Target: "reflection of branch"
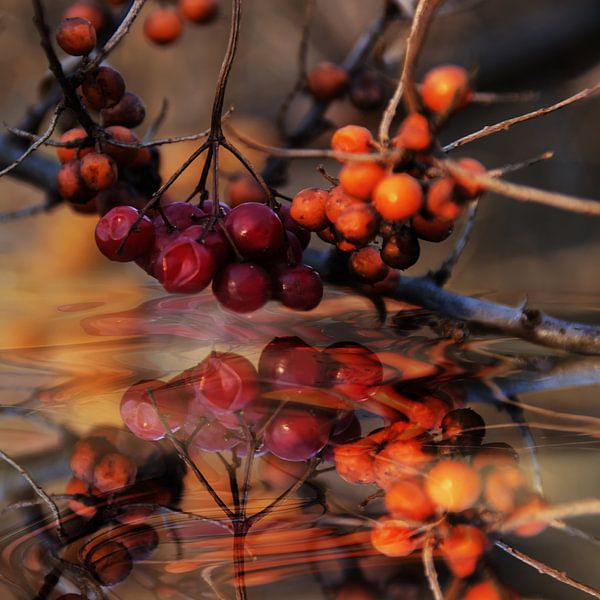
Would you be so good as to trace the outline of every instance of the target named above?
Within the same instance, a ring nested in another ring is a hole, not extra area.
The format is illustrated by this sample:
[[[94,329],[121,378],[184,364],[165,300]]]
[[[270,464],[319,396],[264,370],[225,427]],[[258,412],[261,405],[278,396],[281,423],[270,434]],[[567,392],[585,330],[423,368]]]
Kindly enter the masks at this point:
[[[429,532],[426,536],[425,541],[425,545],[422,552],[422,559],[426,576],[428,581],[429,586],[435,600],[443,600],[443,595],[439,583],[433,557],[433,551],[434,537],[433,532]]]
[[[600,354],[600,327],[566,321],[549,316],[538,310],[523,308],[514,308],[487,300],[466,296],[440,288],[431,277],[408,277],[402,276],[393,288],[383,293],[388,297],[412,303],[459,320],[477,323],[485,327],[541,345],[584,354]],[[325,280],[332,279],[339,281],[341,275],[348,282],[346,259],[335,252],[331,252],[308,249],[305,253],[305,260],[317,269]]]
[[[15,469],[30,485],[34,491],[47,506],[56,521],[56,528],[58,537],[61,542],[64,541],[64,533],[60,514],[58,508],[55,503],[50,497],[34,480],[29,473],[4,452],[0,450],[0,458]]]
[[[508,129],[512,126],[556,111],[588,97],[594,94],[600,90],[600,82],[590,88],[587,88],[553,105],[541,108],[534,111],[487,126],[478,131],[463,137],[447,145],[443,149],[444,153],[450,151],[471,142]]]
[[[540,573],[548,576],[584,593],[588,594],[596,598],[600,598],[600,591],[581,583],[569,577],[562,571],[557,570],[509,546],[501,540],[496,540],[495,545],[510,555],[524,563],[534,568]]]

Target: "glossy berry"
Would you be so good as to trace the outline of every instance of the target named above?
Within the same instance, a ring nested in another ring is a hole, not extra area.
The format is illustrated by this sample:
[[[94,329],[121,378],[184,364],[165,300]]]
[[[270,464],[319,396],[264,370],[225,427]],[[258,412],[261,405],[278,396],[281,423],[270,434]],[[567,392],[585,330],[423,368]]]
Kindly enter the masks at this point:
[[[286,205],[282,205],[279,210],[279,214],[285,228],[287,230],[293,233],[300,243],[302,250],[306,249],[310,243],[311,239],[311,232],[306,228],[302,226],[291,216],[290,207]]]
[[[275,212],[266,205],[252,202],[242,204],[233,209],[230,214],[226,216],[225,226],[236,248],[244,257],[252,259],[260,259],[276,255],[283,245],[284,241],[283,224]]]
[[[290,214],[294,221],[306,229],[313,231],[318,231],[327,226],[328,221],[325,209],[329,194],[326,190],[318,188],[308,188],[301,191],[294,197],[290,210]]]
[[[469,525],[456,525],[451,528],[449,535],[443,539],[440,545],[440,552],[450,570],[455,577],[464,578],[471,576],[475,571],[480,558],[483,554],[487,544],[486,536],[479,528]]]
[[[462,408],[452,410],[444,416],[441,425],[444,437],[444,443],[469,448],[480,446],[485,434],[485,423],[481,416],[475,411],[469,408]]]
[[[110,142],[111,137],[117,141],[122,143],[134,145],[140,143],[138,136],[132,131],[124,126],[114,125],[106,128],[106,132],[109,136],[107,141],[102,143],[102,151],[110,155],[119,165],[130,166],[137,162],[143,149],[120,146]]]
[[[225,353],[213,352],[187,374],[195,395],[195,402],[198,402],[200,407],[204,407],[218,414],[226,414],[241,410],[254,401],[258,397],[259,389],[256,369],[247,359],[240,355],[233,353]]]
[[[132,229],[139,217],[138,211],[132,207],[126,206],[119,206],[112,209],[98,221],[95,232],[95,237],[98,248],[105,256],[111,260],[119,262],[128,262],[149,253],[153,246],[155,235],[154,227],[149,219],[145,217]],[[121,244],[123,244],[121,251],[119,251]],[[127,237],[131,229],[131,234]]]
[[[95,191],[99,191],[107,189],[113,186],[116,182],[118,178],[118,171],[116,163],[109,155],[94,152],[86,154],[81,160],[80,173],[82,178],[88,188]]]
[[[173,202],[162,206],[162,211],[153,219],[153,223],[156,229],[168,229],[165,217],[169,225],[180,231],[183,231],[194,225],[201,222],[201,218],[204,216],[204,212],[198,207],[186,202]]]
[[[461,461],[447,459],[439,462],[429,471],[426,482],[427,492],[432,501],[442,509],[452,512],[462,511],[473,506],[478,499],[481,491],[481,481],[476,471]]]
[[[240,173],[233,176],[228,185],[227,191],[228,205],[232,208],[244,203],[251,202],[263,204],[267,202],[267,195],[265,191],[252,175],[244,173]]]
[[[96,42],[96,31],[90,21],[80,17],[63,20],[60,25],[56,34],[56,41],[63,51],[73,56],[83,56],[88,54],[95,48]]]
[[[132,559],[128,551],[122,544],[110,540],[106,540],[96,544],[85,553],[84,560],[86,568],[89,572],[101,585],[109,587],[122,582],[129,576],[133,567]]]
[[[383,104],[385,100],[385,92],[382,78],[377,71],[370,69],[365,69],[355,76],[350,84],[349,97],[353,105],[360,110],[370,111],[380,108]]]
[[[322,62],[314,67],[308,74],[307,83],[307,89],[317,100],[325,102],[333,100],[344,95],[348,87],[350,81],[350,77],[344,68],[329,62]]]
[[[358,245],[366,245],[377,235],[380,222],[380,218],[378,213],[370,203],[358,203],[350,206],[341,211],[334,224],[337,231],[345,240]]]
[[[94,109],[98,110],[111,107],[117,104],[122,98],[125,92],[125,83],[123,78],[119,72],[112,68],[107,66],[102,66],[87,75],[82,83],[82,92],[86,100]]]
[[[135,480],[137,473],[137,468],[133,460],[121,453],[116,452],[107,454],[95,465],[93,480],[94,485],[99,491],[104,493],[113,492],[132,484]]]
[[[169,8],[156,8],[146,18],[144,25],[144,33],[149,40],[160,45],[167,45],[176,41],[181,35],[183,27],[182,18],[177,10]]]
[[[279,300],[285,306],[295,310],[308,311],[314,309],[320,302],[323,296],[323,284],[319,275],[313,268],[306,265],[295,265],[280,270],[274,278],[273,285],[273,297]]]
[[[192,239],[185,237],[180,237],[166,245],[158,259],[154,269],[155,275],[167,292],[175,293],[196,293],[201,291],[209,285],[216,270],[216,264],[210,249]]]
[[[120,405],[120,414],[123,422],[132,433],[140,439],[154,441],[162,439],[166,436],[167,431],[163,422],[163,418],[172,432],[178,431],[183,425],[187,412],[187,405],[186,398],[175,388],[170,388],[159,380],[144,380],[127,389],[123,395]],[[151,395],[148,390],[152,391]]]
[[[339,175],[340,183],[345,192],[350,195],[365,200],[370,199],[373,192],[376,187],[386,176],[386,169],[382,166],[373,162],[351,162],[343,167]]]
[[[406,269],[411,267],[418,261],[420,254],[420,246],[417,238],[414,232],[409,227],[403,227],[384,242],[381,252],[381,256],[384,263],[392,268],[401,269]]]
[[[389,438],[389,434],[388,430],[381,430],[355,442],[338,446],[334,448],[334,459],[337,473],[343,479],[351,483],[359,483],[366,484],[375,482],[374,465],[374,461],[377,454],[385,445]]]
[[[404,119],[400,125],[396,136],[393,141],[394,145],[398,148],[403,148],[411,151],[420,152],[427,150],[432,144],[432,136],[428,119],[420,113],[411,113]]]
[[[215,19],[218,13],[219,5],[218,0],[179,0],[179,7],[181,12],[185,18],[192,22],[200,24],[207,23]]]
[[[195,435],[190,442],[190,450],[209,452],[223,452],[231,449],[240,444],[241,438],[234,432],[226,427],[213,416],[204,417],[194,415],[190,423],[189,429],[196,431]],[[204,418],[209,418],[203,425],[199,421]]]
[[[430,518],[435,512],[435,506],[425,491],[423,480],[416,478],[407,478],[393,483],[387,490],[385,494],[385,506],[394,518],[411,520],[412,521],[424,521]]]
[[[228,261],[232,251],[231,246],[225,235],[220,228],[206,232],[204,227],[200,225],[192,225],[181,232],[180,237],[184,237],[192,239],[198,242],[201,238],[201,244],[211,252],[215,265],[215,269],[219,269]]]
[[[467,104],[471,98],[472,92],[469,85],[469,77],[467,72],[464,68],[454,65],[442,65],[430,70],[424,77],[421,88],[421,94],[424,105],[431,111],[439,114],[443,114],[455,109],[461,108]]]
[[[420,239],[430,242],[438,243],[443,241],[451,235],[454,229],[454,222],[434,218],[428,219],[417,213],[411,220],[411,227],[419,239]]]
[[[327,219],[332,223],[335,223],[342,211],[349,206],[364,202],[363,201],[346,193],[341,186],[336,186],[330,190],[325,205],[325,211]]]
[[[244,313],[252,312],[262,307],[271,297],[271,280],[267,272],[261,267],[253,263],[233,263],[228,265],[214,276],[212,288],[214,294],[218,301],[226,308],[235,312]]]
[[[261,383],[269,389],[279,389],[294,388],[319,385],[323,376],[323,364],[321,355],[316,349],[297,337],[283,337],[273,339],[263,350],[260,357],[258,370]]]
[[[444,177],[434,181],[429,188],[427,193],[426,204],[427,211],[435,218],[447,221],[453,221],[461,215],[464,209],[457,201],[455,191],[455,184],[453,179],[449,177]]]
[[[384,280],[389,271],[389,268],[383,261],[379,250],[371,245],[352,253],[349,260],[349,269],[351,273],[363,281],[370,283],[374,283]]]
[[[373,137],[370,131],[365,127],[354,125],[347,125],[337,130],[333,135],[331,141],[331,148],[336,151],[347,153],[357,153],[361,154],[370,152],[372,148]]]
[[[412,537],[414,532],[404,524],[389,518],[383,517],[374,526],[371,531],[371,542],[374,548],[386,556],[393,557],[402,557],[407,556],[413,552],[417,547],[417,541]]]
[[[102,121],[105,126],[119,125],[131,128],[136,127],[144,121],[146,114],[146,109],[144,104],[139,96],[131,92],[126,92],[119,102],[110,108],[106,108],[101,110]]]
[[[63,15],[63,20],[75,18],[83,18],[90,22],[96,31],[99,32],[104,26],[106,22],[106,15],[105,13],[94,0],[81,0],[71,5],[65,12]]]
[[[114,446],[103,437],[92,436],[88,438],[78,441],[73,448],[70,459],[69,466],[74,476],[79,480],[87,484],[91,484],[93,480],[93,475],[96,464],[100,461],[103,456],[114,451]]]
[[[421,187],[417,180],[408,174],[402,173],[388,176],[381,181],[374,190],[373,199],[374,204],[383,219],[393,221],[406,219],[417,213],[421,208],[423,197]]]
[[[306,409],[285,407],[271,420],[265,431],[264,442],[267,449],[273,454],[284,460],[294,461],[303,461],[313,457],[324,448],[329,438],[331,427],[330,421],[324,417],[313,413]]]
[[[66,163],[77,158],[81,158],[88,153],[93,152],[93,146],[88,146],[84,147],[75,147],[71,148],[57,147],[57,155],[61,163]],[[79,128],[75,128],[69,130],[62,134],[59,141],[61,143],[73,142],[86,139],[87,135],[84,129]]]
[[[466,177],[457,174],[452,176],[457,185],[458,190],[463,198],[470,200],[477,198],[484,190],[483,186]],[[457,161],[458,166],[466,171],[475,175],[481,175],[487,172],[485,167],[477,160],[469,158],[462,158]]]
[[[62,165],[58,173],[57,180],[58,194],[66,201],[78,204],[85,204],[93,197],[93,193],[86,185],[81,175],[81,162],[78,160],[72,160]]]

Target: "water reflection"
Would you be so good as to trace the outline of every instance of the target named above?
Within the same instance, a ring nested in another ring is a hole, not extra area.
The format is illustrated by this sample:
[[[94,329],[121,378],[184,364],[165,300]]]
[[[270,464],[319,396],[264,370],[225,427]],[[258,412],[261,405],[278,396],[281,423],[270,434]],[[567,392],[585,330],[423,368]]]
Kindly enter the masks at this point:
[[[2,579],[8,598],[52,598],[71,592],[86,598],[156,598],[303,597],[347,600],[430,597],[422,559],[430,571],[434,558],[439,584],[448,598],[513,598],[530,596],[529,580],[510,577],[493,544],[502,537],[534,554],[564,521],[543,518],[546,507],[599,494],[591,480],[561,497],[554,482],[565,472],[544,458],[547,446],[596,448],[600,422],[579,388],[577,408],[551,406],[563,387],[597,383],[599,367],[595,359],[575,359],[496,339],[469,337],[468,332],[427,312],[396,304],[387,325],[380,326],[365,300],[333,291],[314,314],[302,315],[271,307],[245,317],[221,311],[209,296],[157,298],[128,311],[113,312],[104,304],[87,304],[81,324],[88,337],[79,344],[3,352],[5,418],[37,423],[48,439],[45,449],[28,455],[23,438],[13,453],[50,497],[32,495],[21,474],[14,472],[4,488],[5,504],[22,501],[5,512],[1,543]],[[535,585],[550,597],[569,598],[570,590],[535,579]],[[591,557],[598,544],[587,529],[575,529],[590,547]],[[543,403],[533,393],[524,402],[522,394],[544,390]],[[52,514],[52,501],[60,511],[60,528]],[[582,478],[582,469],[572,469],[571,477]],[[593,573],[585,572],[578,578],[592,581]],[[67,314],[81,319],[78,306]]]

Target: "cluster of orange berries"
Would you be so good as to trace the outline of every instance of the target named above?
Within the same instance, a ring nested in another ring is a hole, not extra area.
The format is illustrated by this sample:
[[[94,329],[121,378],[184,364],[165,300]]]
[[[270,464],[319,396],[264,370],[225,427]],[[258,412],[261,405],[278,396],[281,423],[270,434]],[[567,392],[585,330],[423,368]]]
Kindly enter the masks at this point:
[[[160,45],[168,45],[175,42],[181,36],[184,25],[184,19],[191,23],[200,24],[209,23],[217,17],[219,9],[219,0],[179,0],[175,6],[161,6],[154,9],[146,18],[144,24],[144,33],[149,40]]]
[[[431,169],[436,123],[454,110],[467,104],[472,95],[467,72],[458,66],[444,65],[431,70],[425,77],[420,89],[424,111],[411,113],[402,122],[392,143],[397,152],[392,154],[392,163],[379,160],[374,152],[381,150],[368,129],[357,125],[348,125],[336,130],[331,141],[332,149],[345,155],[362,155],[360,159],[352,160],[347,156],[340,160],[344,165],[339,174],[339,184],[330,189],[311,188],[300,191],[293,200],[290,214],[302,226],[318,233],[320,238],[346,252],[353,252],[350,262],[351,271],[363,280],[373,283],[384,279],[390,268],[405,269],[417,263],[420,252],[419,239],[434,242],[442,241],[452,234],[454,222],[463,212],[468,203],[479,196],[483,189],[467,177],[444,175]],[[475,174],[485,173],[485,168],[474,159],[464,158],[458,161],[462,168]],[[381,248],[369,245],[379,237],[383,238]],[[373,154],[373,161],[364,155]]]
[[[380,552],[391,557],[404,557],[423,547],[426,534],[433,534],[439,553],[454,576],[461,579],[473,576],[489,544],[487,530],[507,518],[532,516],[545,506],[545,502],[531,487],[526,476],[516,463],[518,457],[508,444],[481,444],[485,434],[485,424],[476,412],[468,408],[456,408],[445,414],[438,431],[429,430],[409,421],[399,421],[352,443],[339,446],[334,451],[336,470],[345,481],[360,484],[376,483],[382,490],[388,514],[380,518],[371,533],[372,544]],[[545,523],[533,520],[514,529],[513,533],[524,537],[538,535],[545,527]]]

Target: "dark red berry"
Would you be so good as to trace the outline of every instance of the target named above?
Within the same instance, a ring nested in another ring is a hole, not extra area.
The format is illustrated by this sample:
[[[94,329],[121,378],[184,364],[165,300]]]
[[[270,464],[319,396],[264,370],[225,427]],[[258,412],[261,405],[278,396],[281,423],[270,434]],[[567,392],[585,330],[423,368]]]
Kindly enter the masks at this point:
[[[82,92],[86,100],[94,109],[99,110],[115,106],[122,98],[125,92],[125,83],[120,73],[108,66],[102,66],[91,73],[87,75],[82,84]]]
[[[126,92],[118,103],[110,108],[101,109],[101,117],[105,126],[118,125],[124,126],[130,128],[136,127],[144,121],[146,113],[145,105],[138,95],[131,92]]]
[[[383,246],[381,254],[383,260],[389,267],[400,269],[406,269],[412,266],[418,261],[420,254],[420,248],[418,240],[413,230],[407,227],[402,227],[399,231],[386,240]]]
[[[261,267],[252,263],[233,263],[228,265],[214,277],[212,289],[217,300],[225,307],[235,312],[243,313],[252,312],[263,306],[271,298],[271,281],[267,272]]]
[[[323,296],[323,285],[319,274],[312,268],[306,265],[295,265],[282,270],[276,275],[274,282],[274,297],[282,302],[284,306],[297,310],[302,310],[306,311],[311,310],[319,304]]]

